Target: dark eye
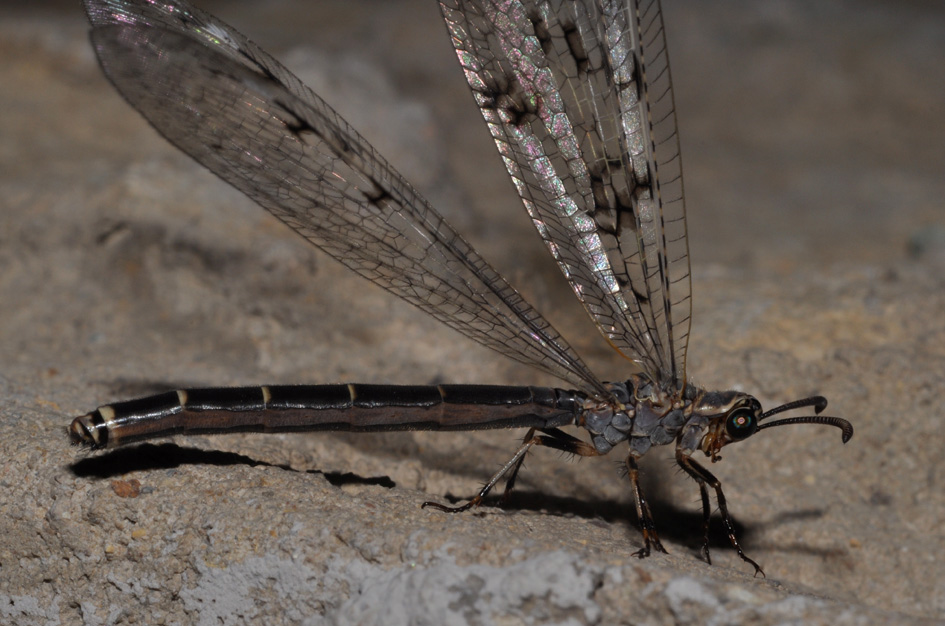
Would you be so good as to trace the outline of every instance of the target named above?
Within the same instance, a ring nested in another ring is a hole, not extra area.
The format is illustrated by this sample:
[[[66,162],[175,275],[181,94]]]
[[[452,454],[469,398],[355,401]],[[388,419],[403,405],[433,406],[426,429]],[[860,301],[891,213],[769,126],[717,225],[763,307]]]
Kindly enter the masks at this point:
[[[736,409],[727,418],[725,427],[728,435],[734,440],[740,440],[746,438],[754,433],[757,429],[757,421],[753,413],[747,409]]]

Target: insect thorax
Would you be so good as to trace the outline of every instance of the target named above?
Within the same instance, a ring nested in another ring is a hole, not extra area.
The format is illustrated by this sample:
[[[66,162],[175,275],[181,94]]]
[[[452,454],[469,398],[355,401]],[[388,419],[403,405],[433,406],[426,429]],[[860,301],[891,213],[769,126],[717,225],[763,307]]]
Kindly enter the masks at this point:
[[[693,409],[706,392],[692,385],[687,385],[683,393],[670,394],[643,376],[634,376],[625,382],[607,384],[618,402],[606,402],[590,399],[585,402],[585,409],[580,424],[591,433],[591,440],[599,453],[605,454],[622,441],[629,442],[630,454],[638,458],[642,456],[653,446],[660,446],[671,443],[680,437],[680,446],[693,450],[697,448],[706,427],[706,420]],[[686,445],[691,438],[692,445]]]

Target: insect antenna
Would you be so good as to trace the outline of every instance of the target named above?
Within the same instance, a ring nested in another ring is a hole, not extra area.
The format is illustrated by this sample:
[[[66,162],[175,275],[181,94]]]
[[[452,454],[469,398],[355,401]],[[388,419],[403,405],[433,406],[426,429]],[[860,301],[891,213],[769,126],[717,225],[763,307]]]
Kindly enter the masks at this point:
[[[822,396],[813,396],[807,398],[796,400],[776,407],[764,413],[760,416],[759,421],[763,420],[773,415],[795,409],[810,406],[814,407],[815,413],[820,414],[826,407],[828,403],[827,399]]]
[[[812,424],[824,424],[840,428],[842,432],[842,442],[846,443],[852,438],[854,430],[850,422],[842,418],[818,415],[827,407],[827,400],[822,396],[814,396],[808,398],[800,399],[774,408],[764,413],[758,418],[759,422],[776,414],[803,407],[813,406],[817,415],[788,418],[778,420],[764,424],[759,424],[758,430],[781,425],[805,423]]]

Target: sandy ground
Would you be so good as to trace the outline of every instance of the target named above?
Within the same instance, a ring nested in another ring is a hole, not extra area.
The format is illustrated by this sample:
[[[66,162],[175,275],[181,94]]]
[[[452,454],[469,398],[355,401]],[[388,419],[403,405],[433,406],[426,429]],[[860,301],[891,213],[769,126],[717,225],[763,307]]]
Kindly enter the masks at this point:
[[[419,508],[424,500],[468,496],[515,448],[514,433],[260,436],[181,439],[88,456],[69,446],[64,430],[71,418],[104,403],[175,386],[332,382],[556,384],[441,327],[347,272],[159,139],[116,95],[95,67],[77,1],[0,8],[0,357],[0,622],[22,624],[307,624],[926,623],[945,615],[945,465],[941,458],[945,389],[945,150],[945,10],[934,2],[724,2],[708,4],[672,1],[666,9],[687,180],[695,314],[688,370],[699,385],[750,390],[767,406],[820,392],[857,430],[846,447],[834,429],[799,426],[768,431],[727,452],[714,470],[723,480],[746,550],[769,576],[755,579],[719,533],[713,537],[713,566],[700,561],[698,489],[673,469],[669,448],[648,454],[643,470],[669,556],[631,558],[641,541],[618,457],[571,462],[545,450],[532,455],[511,506],[451,516]],[[575,304],[521,211],[470,98],[433,2],[215,2],[209,7],[281,57],[354,124],[555,324],[602,377],[619,379],[625,371]]]

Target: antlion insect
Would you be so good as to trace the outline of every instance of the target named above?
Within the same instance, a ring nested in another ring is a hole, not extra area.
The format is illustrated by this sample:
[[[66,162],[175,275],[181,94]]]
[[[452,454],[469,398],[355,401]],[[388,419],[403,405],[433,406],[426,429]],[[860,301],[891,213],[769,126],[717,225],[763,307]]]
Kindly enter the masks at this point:
[[[566,380],[574,389],[477,385],[391,386],[348,384],[181,390],[104,406],[71,422],[71,440],[99,449],[179,433],[322,431],[465,430],[520,427],[529,429],[516,453],[467,504],[455,507],[429,502],[424,505],[455,513],[478,505],[504,475],[510,491],[527,452],[536,445],[596,457],[627,441],[627,469],[644,538],[639,557],[664,550],[639,481],[637,461],[653,446],[675,443],[676,462],[700,487],[704,523],[703,556],[709,561],[710,489],[714,491],[730,542],[741,558],[763,573],[739,546],[719,480],[692,457],[698,451],[717,462],[721,448],[767,428],[789,424],[825,424],[841,429],[843,443],[853,436],[853,426],[843,418],[820,416],[828,401],[820,396],[801,399],[764,412],[756,398],[738,391],[707,391],[688,383],[685,365],[691,314],[690,271],[682,177],[672,89],[661,10],[658,1],[537,2],[444,0],[439,4],[465,76],[525,208],[577,296],[608,342],[639,369],[621,382],[603,383],[557,333],[354,129],[277,61],[224,22],[182,1],[85,0],[93,44],[104,72],[121,94],[168,140],[346,266],[479,343]],[[810,406],[816,414],[766,421],[779,413]],[[590,443],[563,432],[564,425],[588,430]]]

